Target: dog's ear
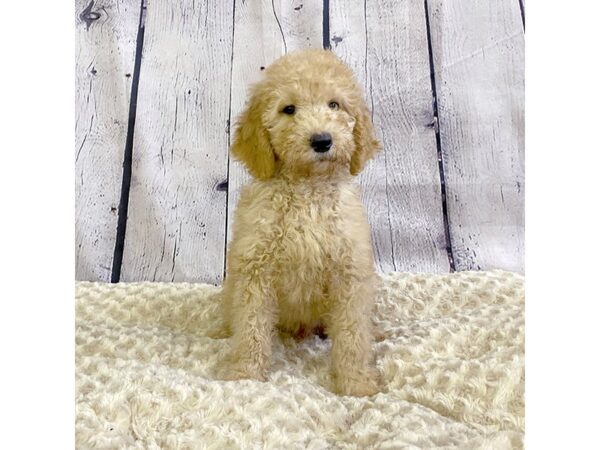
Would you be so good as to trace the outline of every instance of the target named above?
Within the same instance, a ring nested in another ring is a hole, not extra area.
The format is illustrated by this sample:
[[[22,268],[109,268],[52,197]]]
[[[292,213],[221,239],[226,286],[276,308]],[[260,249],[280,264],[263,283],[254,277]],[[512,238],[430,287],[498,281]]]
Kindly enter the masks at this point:
[[[367,161],[371,159],[380,148],[381,146],[375,135],[370,112],[362,98],[357,107],[357,111],[354,115],[355,121],[354,132],[355,150],[352,156],[350,166],[350,171],[352,175],[357,175],[363,168]]]
[[[275,156],[269,140],[269,136],[263,124],[262,115],[263,105],[260,88],[255,87],[247,104],[245,109],[239,117],[233,143],[231,149],[232,154],[238,159],[243,162],[254,177],[261,179],[267,179],[273,176],[275,169]]]

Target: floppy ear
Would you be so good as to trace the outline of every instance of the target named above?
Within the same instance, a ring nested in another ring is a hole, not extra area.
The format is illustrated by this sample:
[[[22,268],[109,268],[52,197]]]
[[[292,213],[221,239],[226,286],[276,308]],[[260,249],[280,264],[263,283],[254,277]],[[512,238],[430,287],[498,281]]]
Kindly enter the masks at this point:
[[[354,132],[355,150],[352,156],[350,166],[350,171],[352,175],[356,175],[361,171],[368,160],[372,158],[381,146],[375,135],[370,113],[362,98],[357,108],[357,112],[354,116],[355,120]]]
[[[267,131],[263,125],[262,116],[262,105],[260,91],[255,89],[244,111],[239,117],[231,151],[234,157],[235,157],[244,163],[254,177],[261,179],[267,179],[273,176],[275,169],[275,156],[270,143]]]

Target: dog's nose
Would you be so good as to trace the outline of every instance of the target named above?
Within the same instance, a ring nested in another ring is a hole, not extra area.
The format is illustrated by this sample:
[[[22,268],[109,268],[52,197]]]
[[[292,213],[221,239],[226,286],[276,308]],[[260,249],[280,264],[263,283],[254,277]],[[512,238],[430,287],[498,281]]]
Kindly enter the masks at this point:
[[[330,133],[320,133],[318,134],[313,134],[311,137],[311,145],[315,151],[320,153],[327,152],[331,148],[332,144],[332,138]]]

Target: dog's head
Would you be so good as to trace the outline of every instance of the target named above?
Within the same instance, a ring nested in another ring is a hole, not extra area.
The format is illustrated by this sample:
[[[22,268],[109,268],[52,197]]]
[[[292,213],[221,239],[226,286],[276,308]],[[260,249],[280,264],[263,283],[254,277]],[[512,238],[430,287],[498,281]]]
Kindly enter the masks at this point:
[[[239,119],[232,147],[233,155],[243,161],[254,177],[265,179],[272,177],[278,168],[290,172],[306,175],[331,172],[342,167],[347,167],[352,175],[357,175],[380,146],[375,136],[369,110],[365,104],[361,90],[348,67],[329,50],[306,50],[289,54],[279,59],[265,70],[265,79],[252,87],[250,99]]]

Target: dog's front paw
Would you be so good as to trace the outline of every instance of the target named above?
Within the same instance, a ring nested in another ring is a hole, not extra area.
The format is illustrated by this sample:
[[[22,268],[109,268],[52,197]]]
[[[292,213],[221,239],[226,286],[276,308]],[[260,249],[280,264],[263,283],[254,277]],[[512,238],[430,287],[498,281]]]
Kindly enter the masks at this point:
[[[372,369],[364,373],[349,375],[337,375],[334,380],[334,390],[336,394],[344,396],[352,396],[361,397],[374,395],[380,391],[380,385],[379,374],[376,370]]]

